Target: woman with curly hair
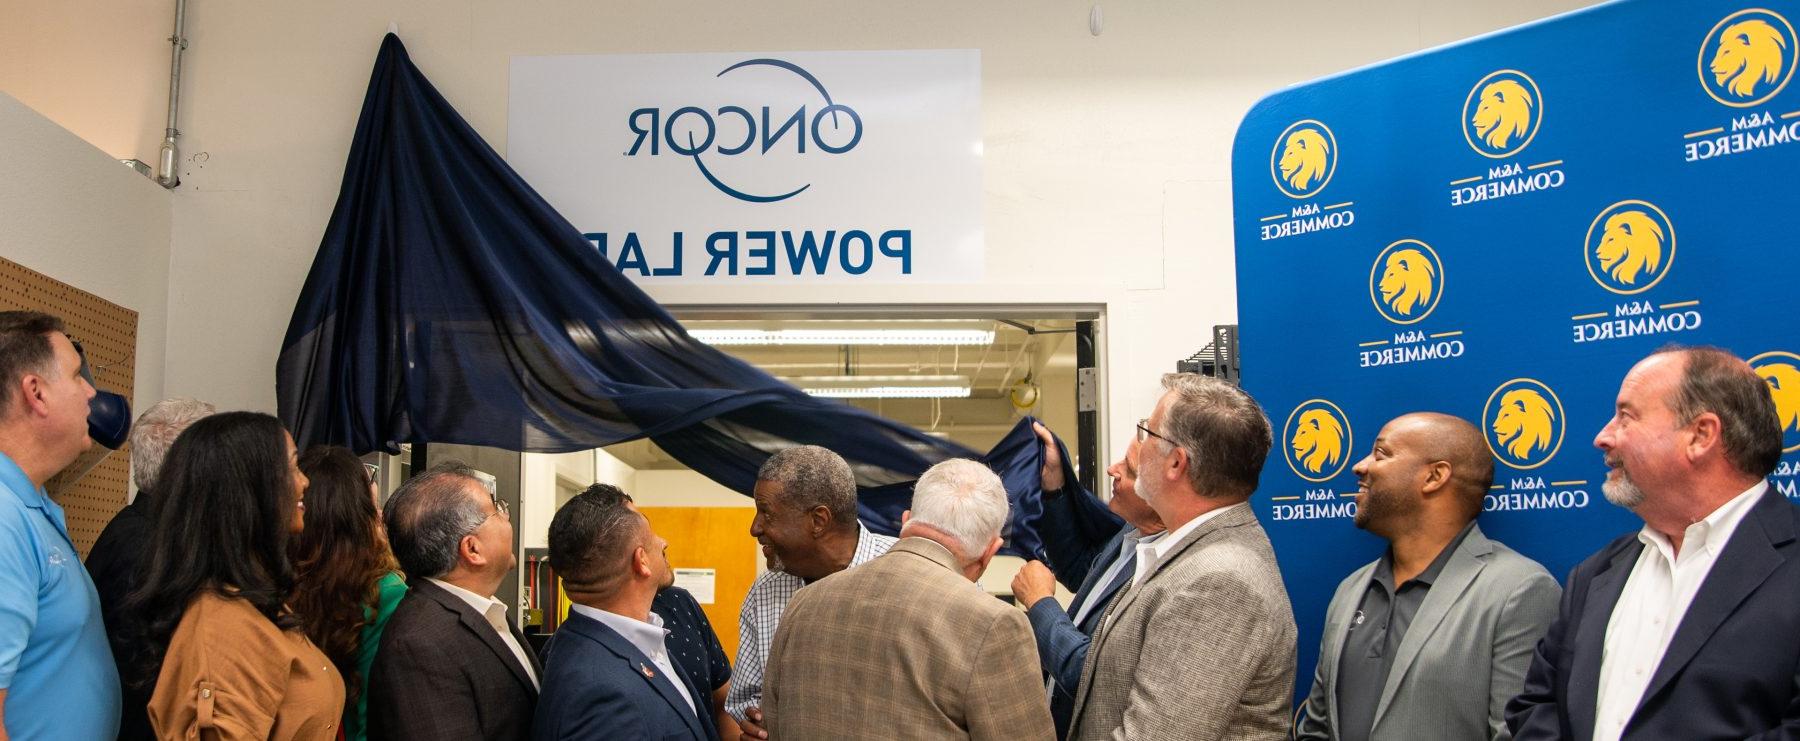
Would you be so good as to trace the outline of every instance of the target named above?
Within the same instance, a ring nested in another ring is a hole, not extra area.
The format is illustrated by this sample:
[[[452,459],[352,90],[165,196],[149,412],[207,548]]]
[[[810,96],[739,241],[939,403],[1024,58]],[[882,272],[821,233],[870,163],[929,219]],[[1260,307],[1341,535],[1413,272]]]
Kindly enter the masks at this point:
[[[329,656],[345,680],[348,698],[343,723],[346,741],[362,741],[366,736],[366,700],[367,680],[385,624],[408,589],[385,539],[376,502],[377,487],[367,467],[347,448],[315,445],[299,457],[299,467],[309,480],[305,529],[289,548],[301,577],[292,601],[306,634]]]
[[[315,739],[335,737],[343,713],[344,685],[329,660],[300,629],[300,619],[287,603],[296,580],[287,552],[288,539],[302,530],[308,480],[298,467],[293,440],[274,416],[250,412],[228,412],[201,419],[182,433],[167,453],[159,480],[153,531],[140,584],[127,599],[125,613],[133,620],[126,637],[127,676],[139,686],[155,685],[146,711],[157,738]]]

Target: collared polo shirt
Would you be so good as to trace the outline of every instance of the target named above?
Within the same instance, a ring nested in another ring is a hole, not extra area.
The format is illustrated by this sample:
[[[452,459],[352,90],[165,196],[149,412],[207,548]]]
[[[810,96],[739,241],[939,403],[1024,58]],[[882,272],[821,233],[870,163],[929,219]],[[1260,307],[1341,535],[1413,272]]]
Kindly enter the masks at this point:
[[[121,702],[119,679],[105,631],[97,593],[67,532],[64,513],[10,458],[0,453],[0,689],[5,689],[4,724],[11,738],[113,739],[117,734]]]
[[[1366,741],[1370,739],[1376,710],[1394,662],[1394,656],[1420,606],[1447,563],[1474,526],[1472,520],[1438,555],[1424,571],[1395,589],[1391,549],[1377,562],[1368,587],[1351,621],[1340,658],[1336,686],[1340,741]]]

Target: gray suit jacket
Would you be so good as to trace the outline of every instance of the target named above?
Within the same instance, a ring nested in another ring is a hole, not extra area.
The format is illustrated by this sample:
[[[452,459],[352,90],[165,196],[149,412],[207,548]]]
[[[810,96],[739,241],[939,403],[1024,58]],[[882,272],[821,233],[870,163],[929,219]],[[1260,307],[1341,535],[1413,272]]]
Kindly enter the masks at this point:
[[[1476,525],[1445,564],[1402,639],[1378,703],[1370,739],[1511,739],[1502,715],[1507,702],[1520,691],[1534,648],[1557,614],[1561,590],[1552,576],[1538,563],[1485,536]],[[1337,672],[1349,625],[1371,581],[1377,562],[1371,562],[1342,581],[1328,607],[1314,683],[1295,725],[1295,739],[1338,739]]]
[[[1220,513],[1183,537],[1139,584],[1126,587],[1113,601],[1091,643],[1078,692],[1071,737],[1077,739],[1281,739],[1287,734],[1296,660],[1296,631],[1291,609],[1270,542],[1248,505]]]

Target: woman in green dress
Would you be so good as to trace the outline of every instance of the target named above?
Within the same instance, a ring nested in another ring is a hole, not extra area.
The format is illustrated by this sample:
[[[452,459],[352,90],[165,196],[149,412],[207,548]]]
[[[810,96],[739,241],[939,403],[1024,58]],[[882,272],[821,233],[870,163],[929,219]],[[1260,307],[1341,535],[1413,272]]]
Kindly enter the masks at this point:
[[[298,577],[292,604],[308,636],[329,656],[345,680],[347,697],[342,728],[348,741],[362,741],[366,736],[368,676],[387,620],[407,590],[406,583],[390,551],[381,521],[377,487],[370,470],[353,454],[343,447],[315,446],[300,456],[299,466],[309,479],[305,531],[292,542],[291,553]]]

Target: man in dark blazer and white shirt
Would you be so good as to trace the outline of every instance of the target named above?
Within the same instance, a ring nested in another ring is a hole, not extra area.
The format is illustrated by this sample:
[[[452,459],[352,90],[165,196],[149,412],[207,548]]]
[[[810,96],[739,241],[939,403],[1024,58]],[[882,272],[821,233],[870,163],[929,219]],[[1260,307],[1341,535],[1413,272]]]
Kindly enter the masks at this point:
[[[511,622],[506,605],[492,596],[514,565],[513,530],[508,511],[464,465],[450,461],[411,478],[390,497],[383,513],[391,545],[402,568],[410,575],[410,590],[388,621],[370,673],[368,711],[370,740],[379,741],[462,739],[528,739],[541,670],[530,647]]]
[[[1272,444],[1272,431],[1260,405],[1234,384],[1193,374],[1170,374],[1162,380],[1167,390],[1148,419],[1140,423],[1137,491],[1171,530],[1154,543],[1139,545],[1134,579],[1108,606],[1085,661],[1072,722],[1072,739],[1282,739],[1290,729],[1296,642],[1292,612],[1270,542],[1248,503]]]
[[[548,531],[549,559],[573,604],[567,620],[562,623],[550,643],[543,695],[536,711],[533,741],[600,739],[717,739],[709,690],[682,671],[669,653],[663,619],[650,609],[658,591],[673,584],[674,576],[666,555],[667,541],[656,535],[625,492],[607,484],[594,484],[558,509]]]
[[[1039,560],[1026,563],[1011,581],[1014,597],[1025,607],[1036,640],[1040,664],[1046,676],[1053,720],[1059,738],[1067,735],[1081,673],[1090,642],[1106,605],[1135,574],[1136,545],[1151,541],[1166,529],[1156,514],[1135,492],[1138,443],[1133,439],[1123,457],[1108,468],[1113,494],[1106,506],[1128,523],[1099,547],[1086,568],[1077,571],[1083,575],[1077,591],[1066,612],[1054,598],[1057,575]],[[1046,439],[1043,487],[1046,492],[1063,489],[1065,481],[1054,440]],[[1059,497],[1090,496],[1083,487],[1072,491],[1063,490]],[[1048,431],[1038,424],[1039,437],[1048,437]],[[1048,540],[1051,528],[1039,528]],[[1046,502],[1046,520],[1051,516]]]
[[[1538,563],[1485,536],[1475,521],[1493,478],[1493,458],[1479,429],[1461,418],[1435,413],[1413,413],[1388,422],[1374,440],[1371,453],[1352,467],[1360,486],[1354,524],[1390,543],[1382,557],[1354,572],[1340,584],[1328,608],[1313,686],[1297,720],[1294,737],[1304,741],[1368,741],[1378,739],[1509,739],[1503,715],[1506,704],[1520,689],[1535,646],[1555,617],[1560,590],[1554,578]]]
[[[1610,470],[1602,488],[1609,502],[1629,508],[1645,522],[1643,529],[1613,541],[1573,570],[1566,585],[1558,617],[1537,649],[1521,695],[1508,705],[1507,720],[1517,739],[1681,739],[1800,739],[1800,509],[1766,481],[1782,455],[1782,426],[1765,383],[1745,361],[1715,348],[1666,348],[1635,364],[1620,386],[1613,417],[1595,439]]]

